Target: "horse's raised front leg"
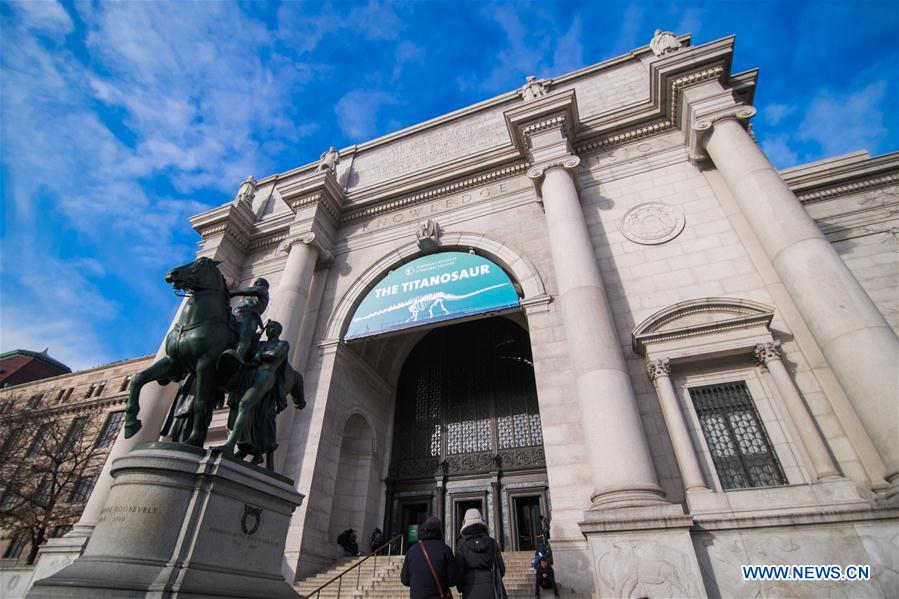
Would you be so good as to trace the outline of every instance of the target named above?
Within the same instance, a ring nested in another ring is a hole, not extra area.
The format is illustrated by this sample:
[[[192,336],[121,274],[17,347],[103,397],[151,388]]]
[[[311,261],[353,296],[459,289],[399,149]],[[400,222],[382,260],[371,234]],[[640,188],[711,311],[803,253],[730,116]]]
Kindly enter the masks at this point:
[[[214,383],[215,371],[215,358],[204,356],[199,359],[196,366],[196,377],[195,396],[193,402],[193,421],[191,434],[184,443],[198,447],[203,447],[208,429],[209,424],[210,398]]]
[[[165,356],[144,370],[136,374],[130,385],[129,394],[126,404],[124,424],[124,435],[126,439],[136,434],[142,427],[141,421],[137,417],[140,410],[139,399],[143,386],[150,382],[159,380],[176,378],[178,374],[174,361]]]

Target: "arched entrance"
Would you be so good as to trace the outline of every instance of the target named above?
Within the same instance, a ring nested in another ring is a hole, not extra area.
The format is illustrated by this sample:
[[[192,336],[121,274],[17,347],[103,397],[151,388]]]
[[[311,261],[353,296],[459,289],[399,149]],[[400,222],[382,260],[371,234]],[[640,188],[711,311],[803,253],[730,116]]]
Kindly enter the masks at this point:
[[[371,426],[359,413],[350,415],[345,425],[342,438],[328,531],[328,538],[333,540],[343,531],[351,528],[355,530],[360,548],[367,548],[363,538],[366,532],[377,526],[380,490],[379,467],[374,436]],[[333,549],[339,553],[339,549],[335,545]]]
[[[533,549],[542,541],[536,516],[549,508],[542,434],[529,337],[524,329],[506,317],[494,317],[435,329],[422,338],[409,355],[399,376],[388,481],[386,527],[393,533],[407,531],[434,513],[444,521],[448,541],[456,538],[465,509],[480,508],[493,534],[509,549]]]

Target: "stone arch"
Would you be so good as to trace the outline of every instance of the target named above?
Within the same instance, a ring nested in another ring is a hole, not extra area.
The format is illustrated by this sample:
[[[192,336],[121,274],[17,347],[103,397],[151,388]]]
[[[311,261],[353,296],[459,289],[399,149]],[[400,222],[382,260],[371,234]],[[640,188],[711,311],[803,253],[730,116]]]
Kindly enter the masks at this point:
[[[370,418],[361,410],[355,409],[348,414],[341,432],[334,491],[332,498],[328,531],[328,542],[333,543],[341,532],[349,528],[355,529],[360,550],[364,552],[367,547],[365,535],[379,522],[380,474],[380,461],[375,430]],[[335,551],[342,552],[335,544]]]
[[[546,296],[546,291],[541,276],[532,263],[523,255],[502,242],[481,233],[460,232],[442,234],[439,250],[474,248],[503,268],[520,287],[525,300]],[[341,338],[347,327],[353,312],[369,290],[389,271],[408,261],[425,254],[419,247],[417,242],[411,242],[386,255],[374,264],[354,282],[337,305],[329,320],[326,331],[326,340],[337,340]]]

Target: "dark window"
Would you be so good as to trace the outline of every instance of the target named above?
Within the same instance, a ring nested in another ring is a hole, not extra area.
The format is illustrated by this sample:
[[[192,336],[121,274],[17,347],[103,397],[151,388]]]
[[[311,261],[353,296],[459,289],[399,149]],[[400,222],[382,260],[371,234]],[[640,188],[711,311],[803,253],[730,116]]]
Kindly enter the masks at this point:
[[[19,485],[18,481],[13,481],[7,488],[0,498],[0,508],[6,509],[11,507],[18,495],[18,491]]]
[[[35,497],[39,504],[46,504],[50,500],[52,483],[51,479],[49,477],[45,477],[40,482],[35,491]]]
[[[104,391],[107,385],[108,381],[109,380],[101,380],[97,385],[95,396],[99,397]]]
[[[12,429],[7,436],[2,445],[0,445],[0,461],[5,461],[10,457],[10,453],[16,449],[17,442],[22,433],[22,429]]]
[[[61,537],[68,533],[72,529],[72,525],[60,525],[53,528],[52,534],[49,536],[52,538],[56,538]]]
[[[124,415],[124,411],[117,411],[109,414],[98,440],[98,447],[103,448],[110,446],[114,442],[122,423]]]
[[[72,450],[76,444],[80,439],[88,420],[88,417],[82,416],[73,420],[61,445],[61,449],[60,453],[64,454]]]
[[[26,457],[33,457],[39,455],[51,433],[52,425],[51,423],[44,423],[39,429],[35,436],[33,441],[26,454]]]
[[[36,409],[40,404],[43,398],[43,394],[34,394],[28,401],[26,407],[28,409]]]
[[[705,438],[723,489],[732,489],[786,485],[786,478],[774,452],[748,389],[743,381],[691,388],[689,390]]]
[[[126,391],[128,388],[134,377],[133,373],[132,375],[128,375],[124,378],[120,388],[119,391]]]
[[[18,559],[28,542],[28,533],[24,531],[14,537],[12,541],[6,550],[3,557],[6,559]]]
[[[97,383],[92,383],[89,387],[84,397],[89,398],[93,396],[95,391],[97,387]]]
[[[91,491],[97,478],[96,475],[91,475],[79,478],[69,498],[69,503],[75,503],[79,504],[85,502]]]
[[[74,390],[74,386],[66,389],[61,389],[57,397],[56,402],[58,404],[64,403],[69,400]]]

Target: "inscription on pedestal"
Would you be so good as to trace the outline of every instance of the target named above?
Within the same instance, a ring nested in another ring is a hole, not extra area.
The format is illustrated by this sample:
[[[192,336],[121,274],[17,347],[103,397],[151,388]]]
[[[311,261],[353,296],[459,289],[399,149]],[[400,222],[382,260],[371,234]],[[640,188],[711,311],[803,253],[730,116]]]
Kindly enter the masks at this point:
[[[155,515],[159,513],[159,506],[134,504],[122,504],[118,505],[107,506],[102,509],[100,517],[98,519],[98,523],[107,522],[125,522],[128,515],[133,514]]]

